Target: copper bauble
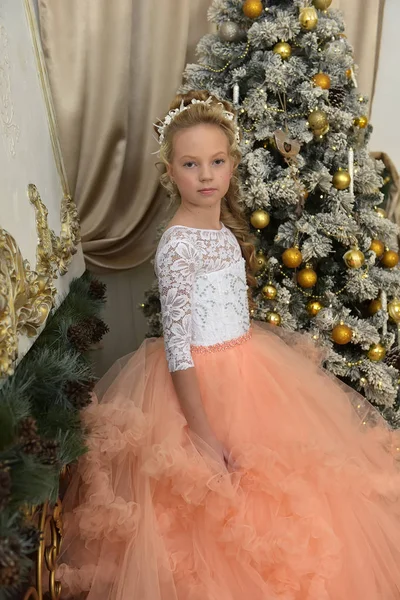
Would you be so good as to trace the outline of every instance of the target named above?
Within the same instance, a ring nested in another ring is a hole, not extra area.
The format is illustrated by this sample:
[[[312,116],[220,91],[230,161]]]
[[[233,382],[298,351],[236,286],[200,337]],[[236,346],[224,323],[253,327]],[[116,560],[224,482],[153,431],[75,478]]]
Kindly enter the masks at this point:
[[[375,210],[376,214],[380,217],[382,218],[386,218],[386,212],[383,208],[379,207],[376,207]]]
[[[262,14],[263,8],[261,0],[246,0],[244,3],[243,8],[243,12],[248,18],[255,19],[259,17]]]
[[[400,301],[396,298],[395,298],[389,302],[387,309],[390,317],[395,323],[399,324],[400,322]]]
[[[268,312],[266,316],[266,321],[272,325],[279,326],[280,326],[281,322],[281,317],[278,313],[274,312]]]
[[[257,210],[256,210],[252,213],[250,221],[253,227],[257,229],[262,229],[266,227],[267,227],[270,222],[270,215],[265,211],[261,209]]]
[[[317,280],[317,275],[313,268],[308,266],[298,272],[297,277],[297,281],[300,286],[307,289],[312,287],[316,284]]]
[[[277,290],[275,286],[270,283],[265,285],[264,285],[262,289],[262,293],[264,297],[265,298],[269,300],[273,300],[276,298],[277,294]]]
[[[381,259],[381,264],[386,268],[392,268],[396,266],[398,264],[399,260],[399,256],[397,252],[390,250],[386,250],[383,255]]]
[[[266,268],[267,264],[267,259],[263,252],[259,250],[256,254],[256,271],[258,272],[262,271]]]
[[[273,51],[274,53],[280,55],[283,60],[289,59],[291,55],[292,51],[290,44],[286,42],[279,42],[274,46]]]
[[[332,2],[332,0],[313,0],[313,6],[319,10],[327,10],[331,4]]]
[[[354,269],[359,269],[363,265],[365,261],[365,257],[363,253],[357,248],[352,248],[344,254],[343,258],[347,267]]]
[[[370,250],[374,252],[378,258],[381,258],[384,253],[385,249],[384,243],[381,241],[377,239],[372,239],[371,242],[369,249]]]
[[[368,306],[368,314],[372,316],[382,309],[382,303],[380,298],[378,298],[371,301]]]
[[[302,260],[302,255],[300,250],[296,247],[292,247],[285,250],[282,255],[282,260],[284,265],[289,268],[297,268],[301,264]]]
[[[310,316],[316,316],[320,311],[323,307],[322,303],[320,301],[316,300],[310,300],[307,305],[307,311]]]
[[[351,341],[353,334],[352,330],[347,324],[341,323],[334,327],[331,335],[332,339],[335,343],[339,345],[343,345],[347,344]]]
[[[315,29],[318,23],[318,15],[315,7],[303,7],[305,8],[300,8],[299,19],[300,24],[303,29],[309,31]]]
[[[339,190],[343,190],[349,187],[351,180],[351,179],[350,175],[348,171],[343,169],[338,169],[333,176],[332,182],[334,187]]]
[[[363,115],[359,117],[358,117],[354,120],[354,124],[358,127],[361,128],[366,128],[368,124],[368,120],[367,116]]]
[[[315,86],[317,86],[323,89],[329,89],[331,84],[331,81],[330,76],[322,72],[319,72],[312,77],[312,80]]]
[[[308,121],[309,125],[312,130],[321,130],[325,128],[328,122],[326,113],[321,110],[317,109],[310,113],[308,117]]]
[[[307,200],[309,196],[309,190],[308,190],[305,188],[304,187],[302,194],[304,200]]]
[[[380,343],[376,344],[372,344],[368,352],[368,357],[371,361],[376,362],[380,361],[381,360],[385,357],[386,353],[385,347],[381,344]]]

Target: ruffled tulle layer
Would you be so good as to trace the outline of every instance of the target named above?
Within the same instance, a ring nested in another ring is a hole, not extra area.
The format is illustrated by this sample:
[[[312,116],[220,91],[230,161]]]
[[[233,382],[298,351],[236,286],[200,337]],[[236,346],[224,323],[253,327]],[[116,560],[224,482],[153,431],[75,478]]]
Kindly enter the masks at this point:
[[[221,352],[193,354],[205,409],[216,435],[230,451],[236,467],[232,473],[222,469],[209,448],[187,430],[168,370],[162,340],[146,340],[138,351],[117,364],[98,385],[91,405],[83,414],[89,433],[87,454],[80,460],[64,501],[66,534],[58,573],[66,596],[86,597],[92,600],[394,600],[400,598],[400,483],[397,440],[375,411],[363,398],[324,372],[318,365],[319,352],[302,336],[273,332],[267,327],[253,323],[251,339]]]

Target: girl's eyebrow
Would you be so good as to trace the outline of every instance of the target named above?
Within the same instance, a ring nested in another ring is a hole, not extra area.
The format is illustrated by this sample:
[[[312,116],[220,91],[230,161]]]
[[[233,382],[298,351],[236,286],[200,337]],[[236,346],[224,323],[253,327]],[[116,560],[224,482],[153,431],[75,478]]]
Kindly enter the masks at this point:
[[[185,155],[180,158],[182,159],[196,159],[199,157],[189,155]],[[215,156],[223,154],[224,155],[226,155],[226,152],[222,151],[216,153],[211,157],[214,158],[215,158]]]

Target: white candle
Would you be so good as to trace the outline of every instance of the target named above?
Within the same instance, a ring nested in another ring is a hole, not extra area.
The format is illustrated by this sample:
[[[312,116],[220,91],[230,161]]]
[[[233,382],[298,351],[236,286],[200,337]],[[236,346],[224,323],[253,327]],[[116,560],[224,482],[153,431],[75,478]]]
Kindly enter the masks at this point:
[[[382,328],[382,334],[385,335],[387,334],[387,323],[388,319],[387,308],[387,295],[386,293],[383,289],[381,292],[381,300],[382,310],[384,314],[384,320]]]
[[[233,101],[234,105],[238,105],[239,103],[239,86],[236,82],[233,87]]]
[[[351,70],[351,77],[354,87],[357,88],[358,86],[354,71],[354,70],[351,66],[350,72]]]
[[[354,153],[353,148],[349,148],[348,155],[348,169],[350,177],[350,192],[353,197],[354,195]]]

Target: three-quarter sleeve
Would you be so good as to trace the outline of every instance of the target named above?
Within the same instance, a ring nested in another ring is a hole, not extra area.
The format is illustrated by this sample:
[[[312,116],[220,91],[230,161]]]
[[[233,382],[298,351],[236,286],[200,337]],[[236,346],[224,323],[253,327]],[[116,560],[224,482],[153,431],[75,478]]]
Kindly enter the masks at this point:
[[[168,367],[170,372],[187,369],[194,366],[191,353],[192,307],[192,298],[196,269],[198,262],[198,253],[193,243],[188,239],[171,236],[165,240],[161,240],[156,256],[155,271],[157,276],[160,296],[164,341]]]

